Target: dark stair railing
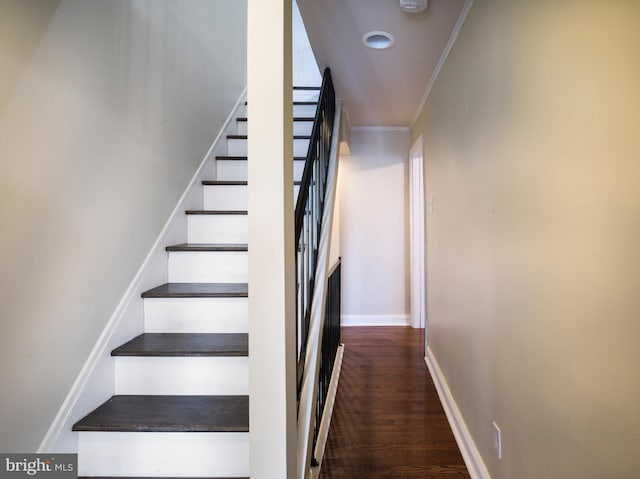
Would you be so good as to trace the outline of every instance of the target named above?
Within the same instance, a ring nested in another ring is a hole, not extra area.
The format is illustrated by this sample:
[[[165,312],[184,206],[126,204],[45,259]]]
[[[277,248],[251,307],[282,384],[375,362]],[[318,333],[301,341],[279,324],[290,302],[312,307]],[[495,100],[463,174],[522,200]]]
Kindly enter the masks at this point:
[[[320,368],[316,409],[316,418],[314,432],[313,451],[317,442],[325,406],[327,402],[332,375],[340,342],[341,316],[341,261],[340,257],[328,275],[324,324],[320,360]],[[310,465],[315,466],[320,465],[314,456]]]
[[[318,465],[314,453],[322,421],[329,420],[331,408],[327,408],[327,417],[324,418],[340,336],[340,266],[328,271],[330,229],[334,205],[337,165],[337,132],[339,124],[339,113],[336,109],[336,99],[329,68],[324,73],[315,118],[295,210],[296,280],[296,310],[298,429],[298,479],[307,477],[311,467]]]
[[[298,365],[297,372],[298,398],[302,379],[312,300],[316,280],[315,276],[322,219],[324,210],[325,190],[329,164],[331,141],[335,111],[335,94],[329,68],[325,68],[318,104],[295,210],[296,277],[296,290],[297,294],[296,315]]]

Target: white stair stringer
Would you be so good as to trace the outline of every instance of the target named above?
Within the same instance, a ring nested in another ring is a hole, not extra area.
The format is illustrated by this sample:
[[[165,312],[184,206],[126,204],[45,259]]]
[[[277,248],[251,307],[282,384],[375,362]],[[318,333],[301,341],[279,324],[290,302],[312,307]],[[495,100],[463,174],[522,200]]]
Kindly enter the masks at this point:
[[[93,477],[99,476],[114,477],[120,476],[137,477],[249,477],[249,433],[225,432],[82,432],[78,452],[78,475]]]

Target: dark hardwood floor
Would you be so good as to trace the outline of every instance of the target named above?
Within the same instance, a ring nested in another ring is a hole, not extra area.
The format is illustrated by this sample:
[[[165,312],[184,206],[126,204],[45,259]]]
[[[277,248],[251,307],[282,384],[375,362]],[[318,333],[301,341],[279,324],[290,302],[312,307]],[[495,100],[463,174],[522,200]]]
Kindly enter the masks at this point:
[[[398,478],[423,478],[468,479],[469,476],[424,361],[423,331],[400,327],[342,328],[342,339],[345,349],[337,397],[319,479]]]

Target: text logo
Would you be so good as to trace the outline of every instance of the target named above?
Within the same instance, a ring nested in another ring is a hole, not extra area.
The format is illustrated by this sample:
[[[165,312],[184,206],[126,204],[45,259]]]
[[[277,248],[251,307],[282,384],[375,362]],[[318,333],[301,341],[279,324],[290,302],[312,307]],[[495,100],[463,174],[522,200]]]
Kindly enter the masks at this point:
[[[77,478],[77,454],[4,454],[0,456],[0,478],[14,479],[23,478],[66,479]]]

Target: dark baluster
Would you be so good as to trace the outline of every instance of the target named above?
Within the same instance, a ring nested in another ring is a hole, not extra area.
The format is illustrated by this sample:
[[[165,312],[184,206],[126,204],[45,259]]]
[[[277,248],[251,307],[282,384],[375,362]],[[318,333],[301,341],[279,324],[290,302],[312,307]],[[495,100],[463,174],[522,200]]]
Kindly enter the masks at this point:
[[[341,261],[340,258],[328,277],[325,313],[320,363],[320,368],[317,403],[316,406],[316,417],[314,435],[313,449],[314,451],[318,435],[322,417],[327,400],[331,377],[335,361],[340,340],[341,290]]]
[[[319,245],[325,201],[333,123],[335,111],[335,95],[329,69],[325,69],[324,75],[310,141],[295,209],[296,279],[296,334],[298,357],[298,398],[304,370],[304,365],[314,288],[316,281],[315,274],[319,251]],[[319,382],[316,428],[319,427],[321,414],[324,406],[337,346],[334,328],[329,322],[325,323],[322,342],[321,372]],[[327,298],[336,296],[329,291]],[[330,286],[329,290],[336,288]]]

